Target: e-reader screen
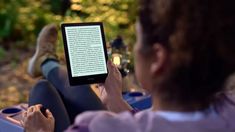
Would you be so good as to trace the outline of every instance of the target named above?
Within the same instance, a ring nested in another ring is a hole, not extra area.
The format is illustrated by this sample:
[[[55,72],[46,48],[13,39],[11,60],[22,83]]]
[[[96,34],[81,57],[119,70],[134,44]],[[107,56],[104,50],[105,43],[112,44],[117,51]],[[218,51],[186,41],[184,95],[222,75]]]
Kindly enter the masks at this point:
[[[107,72],[106,57],[107,57],[104,36],[103,31],[103,27],[101,23],[81,23],[79,24],[62,24],[62,27],[64,42],[66,44],[66,48],[65,48],[67,56],[66,58],[68,63],[69,69],[71,75],[71,79],[73,78],[86,77],[87,80],[76,80],[79,81],[86,81],[84,82],[80,82],[80,84],[85,83],[89,83],[89,81],[100,82],[94,80],[98,80],[93,77],[96,75],[107,75],[108,71]]]

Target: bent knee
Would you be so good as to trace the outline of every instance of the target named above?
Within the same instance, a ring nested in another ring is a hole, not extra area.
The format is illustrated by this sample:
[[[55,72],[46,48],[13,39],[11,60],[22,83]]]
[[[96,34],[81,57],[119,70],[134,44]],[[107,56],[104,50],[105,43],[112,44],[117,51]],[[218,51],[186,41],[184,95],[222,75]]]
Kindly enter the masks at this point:
[[[41,95],[42,95],[50,93],[54,91],[53,86],[49,83],[51,82],[47,82],[49,81],[42,79],[44,80],[39,80],[32,89],[30,93],[30,96],[34,95],[33,96],[40,94]]]

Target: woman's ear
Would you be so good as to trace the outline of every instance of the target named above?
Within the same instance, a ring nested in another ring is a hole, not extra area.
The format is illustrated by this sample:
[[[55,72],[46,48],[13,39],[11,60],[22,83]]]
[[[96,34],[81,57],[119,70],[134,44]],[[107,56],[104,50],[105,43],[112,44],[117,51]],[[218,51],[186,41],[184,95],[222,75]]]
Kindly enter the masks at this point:
[[[153,76],[159,75],[159,74],[163,73],[166,67],[166,66],[168,55],[167,49],[165,47],[158,43],[157,43],[153,45],[153,52],[150,67],[150,74]]]

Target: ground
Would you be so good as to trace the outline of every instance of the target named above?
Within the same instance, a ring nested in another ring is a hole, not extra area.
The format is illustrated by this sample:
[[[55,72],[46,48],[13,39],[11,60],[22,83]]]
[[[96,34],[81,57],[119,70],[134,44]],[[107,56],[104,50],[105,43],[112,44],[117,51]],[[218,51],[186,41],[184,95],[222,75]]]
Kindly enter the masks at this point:
[[[33,55],[35,50],[33,46],[32,48],[26,49],[12,49],[6,52],[4,59],[0,60],[0,109],[11,106],[16,104],[21,103],[27,102],[28,98],[29,92],[31,89],[40,78],[34,78],[30,77],[27,73],[27,67],[29,58]],[[61,63],[63,66],[65,63],[64,54],[62,53],[58,53],[58,56]]]
[[[32,55],[33,51],[33,50],[28,51],[16,50],[12,51],[8,51],[4,59],[0,61],[0,67],[1,65],[0,72],[0,109],[6,107],[23,102],[27,102],[28,94],[30,90],[37,80],[32,78],[28,75],[26,71],[28,58]],[[15,56],[17,53],[17,60],[15,60]]]
[[[33,54],[35,49],[31,49],[27,50],[20,50],[8,51],[6,57],[2,60],[0,60],[0,90],[0,109],[8,107],[17,104],[27,102],[30,89],[31,89],[40,78],[35,78],[37,79],[30,77],[27,73],[27,66],[28,60]],[[134,83],[136,83],[135,79],[132,73],[124,79],[124,86],[123,86],[125,91],[136,91],[136,88],[139,92],[140,88]],[[64,54],[58,54],[61,64],[64,65],[65,63]]]

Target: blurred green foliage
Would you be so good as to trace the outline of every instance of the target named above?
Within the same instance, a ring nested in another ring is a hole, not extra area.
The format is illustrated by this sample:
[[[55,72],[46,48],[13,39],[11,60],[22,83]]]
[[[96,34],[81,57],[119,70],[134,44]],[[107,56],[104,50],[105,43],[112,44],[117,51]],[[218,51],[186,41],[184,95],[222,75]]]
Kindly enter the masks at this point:
[[[28,48],[31,44],[35,42],[36,36],[43,26],[51,22],[62,21],[57,19],[56,18],[50,11],[50,6],[47,1],[43,0],[42,1],[20,0],[2,0],[0,3],[0,42],[3,47],[7,49],[10,48]]]
[[[1,74],[4,74],[4,77],[0,78],[0,109],[4,107],[26,101],[28,94],[28,88],[35,84],[34,80],[27,76],[24,70],[27,64],[23,62],[19,61],[23,60],[27,60],[25,53],[34,52],[30,49],[34,49],[37,36],[40,31],[46,24],[55,23],[59,26],[63,22],[95,22],[100,21],[104,23],[106,37],[106,41],[109,42],[114,39],[117,35],[121,35],[124,39],[124,41],[128,46],[131,52],[135,38],[134,31],[134,25],[136,17],[136,0],[60,0],[0,0],[0,56]],[[59,40],[58,53],[63,55],[63,48],[62,44],[61,33],[59,33]],[[133,69],[133,60],[131,62],[129,69]],[[132,60],[134,56],[130,55],[130,59]],[[18,66],[21,62],[23,66]],[[3,68],[2,64],[6,64]]]
[[[0,59],[1,61],[4,57],[5,59],[6,53],[6,52],[1,46],[0,48]]]
[[[51,23],[57,23],[58,25],[63,22],[86,22],[101,21],[104,23],[107,41],[114,39],[118,35],[123,36],[126,43],[132,45],[135,39],[134,32],[135,14],[136,4],[136,0],[71,0],[69,4],[67,10],[64,4],[65,0],[2,0],[0,2],[0,44],[4,49],[15,48],[26,48],[33,47],[36,40],[37,35],[44,25]],[[66,1],[69,2],[69,0]]]

